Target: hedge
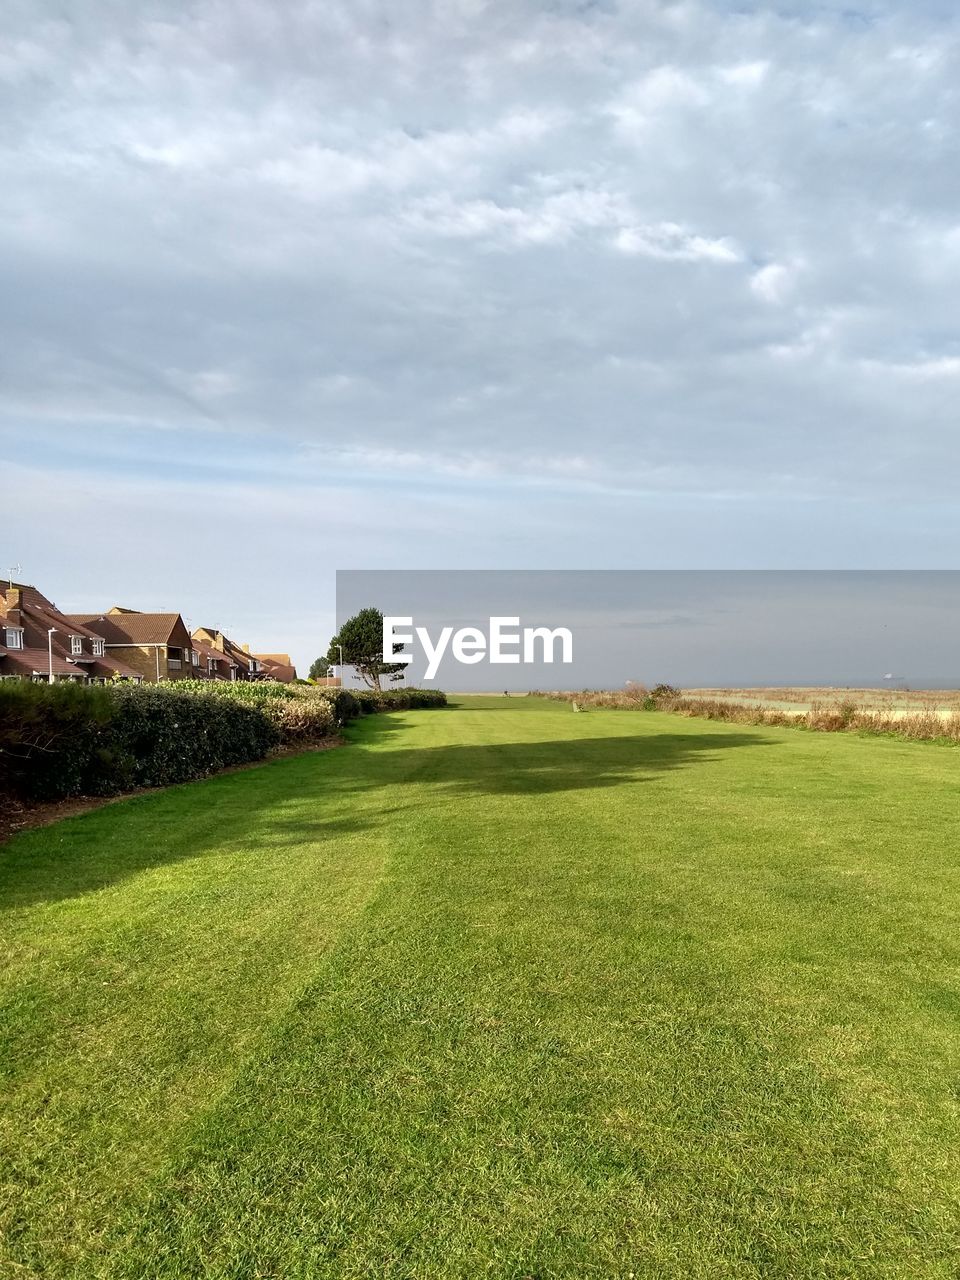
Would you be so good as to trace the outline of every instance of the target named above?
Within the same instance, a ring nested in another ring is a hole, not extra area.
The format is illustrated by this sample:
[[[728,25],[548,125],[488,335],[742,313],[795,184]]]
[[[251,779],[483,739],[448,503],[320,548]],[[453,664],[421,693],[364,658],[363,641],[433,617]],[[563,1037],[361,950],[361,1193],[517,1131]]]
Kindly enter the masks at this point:
[[[337,716],[331,699],[312,687],[268,682],[212,682],[198,681],[179,681],[177,687],[194,694],[211,696],[255,708],[270,721],[279,734],[279,739],[284,745],[297,746],[329,736],[344,721]]]
[[[447,697],[442,691],[408,687],[377,691],[367,690],[358,691],[355,695],[360,702],[364,713],[400,709],[427,709],[447,706]]]
[[[174,686],[78,687],[64,684],[44,685],[4,681],[0,686],[0,788],[30,800],[52,800],[74,795],[109,795],[141,786],[157,786],[190,780],[229,766],[260,760],[280,741],[279,731],[253,706],[180,691]]]
[[[50,685],[4,680],[0,685],[0,796],[11,794],[27,798],[58,798],[87,791],[106,730],[114,716],[115,705],[109,688],[88,688],[68,683]]]
[[[177,686],[197,692],[211,692],[218,696],[236,699],[258,707],[271,718],[280,730],[283,741],[293,743],[308,737],[321,737],[361,715],[397,709],[424,709],[446,706],[446,695],[440,691],[404,687],[375,691],[264,682],[226,682],[182,681]]]
[[[302,745],[327,736],[356,716],[388,710],[446,705],[446,696],[437,691],[409,689],[375,691],[327,690],[269,683],[187,681],[156,685],[86,686],[0,681],[0,793],[31,801],[54,800],[76,795],[108,795],[143,786],[160,786],[196,779],[230,766],[262,760],[277,745]]]

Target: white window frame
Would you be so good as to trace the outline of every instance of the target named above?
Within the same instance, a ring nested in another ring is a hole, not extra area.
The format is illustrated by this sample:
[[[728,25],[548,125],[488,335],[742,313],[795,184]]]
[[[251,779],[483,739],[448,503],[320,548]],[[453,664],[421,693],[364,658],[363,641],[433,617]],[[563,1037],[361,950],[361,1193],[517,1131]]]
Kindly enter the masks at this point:
[[[21,627],[7,627],[5,630],[5,643],[7,648],[11,650],[22,650],[24,646],[23,641],[24,629]]]
[[[78,656],[83,654],[83,637],[79,635],[72,635],[71,633],[70,638],[71,656]]]
[[[105,657],[105,641],[102,639],[92,641],[93,651],[93,655],[96,657]]]

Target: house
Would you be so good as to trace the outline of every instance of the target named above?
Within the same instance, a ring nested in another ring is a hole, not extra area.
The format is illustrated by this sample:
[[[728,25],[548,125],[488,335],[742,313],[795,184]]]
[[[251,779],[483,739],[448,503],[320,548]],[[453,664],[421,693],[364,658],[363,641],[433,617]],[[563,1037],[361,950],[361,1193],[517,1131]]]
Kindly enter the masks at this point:
[[[52,676],[54,681],[67,680],[83,683],[103,683],[109,680],[122,679],[140,682],[141,673],[116,654],[107,653],[104,638],[72,616],[64,614],[33,585],[11,583],[0,595],[0,677],[46,681]]]
[[[71,620],[75,625],[85,627],[102,639],[108,654],[137,671],[144,680],[154,682],[206,676],[200,669],[199,656],[194,649],[190,634],[179,613],[147,613],[115,606],[106,612],[71,615]]]
[[[228,681],[237,678],[236,673],[237,669],[236,665],[226,653],[193,636],[192,644],[194,651],[198,654],[201,678]]]
[[[205,656],[213,678],[239,680],[259,680],[264,678],[265,673],[259,660],[249,652],[249,645],[239,645],[216,628],[200,627],[193,631],[192,641],[198,651]],[[222,673],[224,669],[229,673],[225,677]]]
[[[289,654],[257,654],[253,655],[261,665],[266,678],[283,683],[291,683],[297,680],[297,674],[295,666]]]

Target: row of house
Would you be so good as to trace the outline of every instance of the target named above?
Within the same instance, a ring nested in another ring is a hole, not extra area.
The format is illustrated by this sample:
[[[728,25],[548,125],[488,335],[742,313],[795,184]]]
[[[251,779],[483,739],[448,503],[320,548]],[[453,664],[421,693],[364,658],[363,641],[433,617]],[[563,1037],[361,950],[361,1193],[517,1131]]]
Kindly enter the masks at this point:
[[[103,612],[64,614],[34,586],[10,582],[0,594],[0,678],[45,679],[100,683],[117,679],[151,683],[179,679],[244,680],[273,680],[288,683],[298,679],[295,668],[288,654],[253,654],[248,645],[237,644],[215,627],[197,627],[191,634],[179,613],[148,613],[116,606]]]

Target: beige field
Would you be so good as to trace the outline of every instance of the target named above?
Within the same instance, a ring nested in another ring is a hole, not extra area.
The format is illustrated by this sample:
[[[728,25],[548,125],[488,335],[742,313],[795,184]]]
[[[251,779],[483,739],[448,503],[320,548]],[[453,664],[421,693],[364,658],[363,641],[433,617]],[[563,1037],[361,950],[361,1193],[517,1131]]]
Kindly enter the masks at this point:
[[[882,712],[890,716],[904,717],[921,713],[936,714],[946,719],[960,712],[960,690],[910,690],[885,688],[788,687],[764,688],[692,688],[683,690],[684,696],[752,706],[758,705],[788,713],[793,712],[799,716],[807,714],[815,705],[849,703],[866,712]]]

